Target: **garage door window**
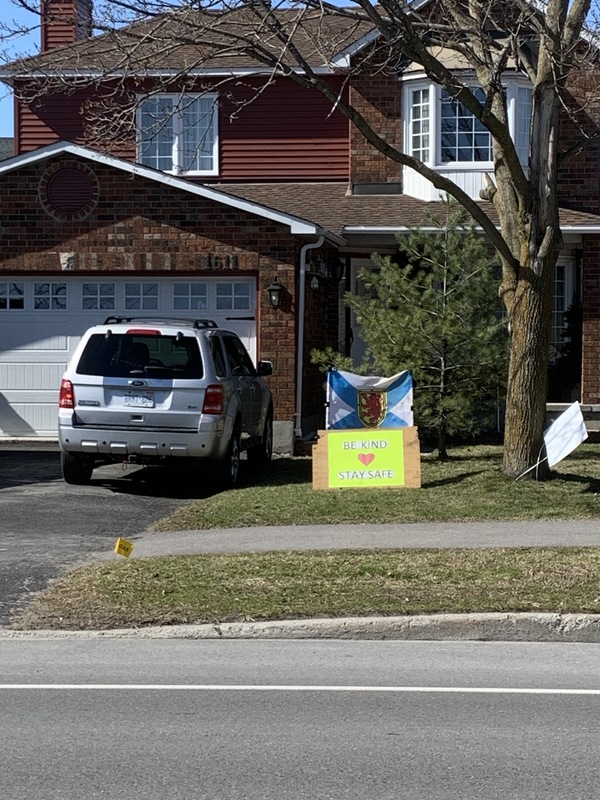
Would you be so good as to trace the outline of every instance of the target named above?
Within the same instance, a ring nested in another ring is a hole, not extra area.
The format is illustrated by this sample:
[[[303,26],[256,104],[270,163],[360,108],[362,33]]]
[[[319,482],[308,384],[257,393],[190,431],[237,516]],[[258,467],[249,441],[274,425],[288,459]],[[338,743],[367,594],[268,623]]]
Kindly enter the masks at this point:
[[[206,310],[208,306],[207,297],[207,283],[174,283],[174,289],[173,308],[176,310]]]
[[[217,283],[217,290],[216,306],[217,310],[250,310],[250,285],[246,282],[229,282],[227,283]]]
[[[125,307],[129,310],[158,310],[158,283],[127,283],[125,286]]]
[[[24,283],[0,282],[0,310],[9,310],[24,309]]]
[[[34,308],[37,310],[67,310],[67,287],[66,283],[34,283]]]
[[[82,310],[114,310],[115,306],[115,283],[84,283],[82,289]]]

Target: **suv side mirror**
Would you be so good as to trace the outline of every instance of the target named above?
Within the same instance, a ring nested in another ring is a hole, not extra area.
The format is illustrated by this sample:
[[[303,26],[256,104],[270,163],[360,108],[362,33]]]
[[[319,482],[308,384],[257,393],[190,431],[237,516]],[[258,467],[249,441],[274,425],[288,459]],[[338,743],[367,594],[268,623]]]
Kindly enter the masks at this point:
[[[273,374],[273,366],[272,362],[268,361],[259,361],[258,364],[257,371],[259,376],[268,376]]]

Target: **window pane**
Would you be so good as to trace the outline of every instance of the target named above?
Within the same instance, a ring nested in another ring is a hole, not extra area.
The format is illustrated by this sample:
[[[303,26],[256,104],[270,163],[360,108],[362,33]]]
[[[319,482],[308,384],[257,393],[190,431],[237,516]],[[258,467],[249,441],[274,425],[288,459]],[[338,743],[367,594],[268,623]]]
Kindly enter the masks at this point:
[[[174,126],[174,115],[173,102],[171,98],[162,96],[149,98],[143,101],[141,108],[139,137],[140,145],[139,159],[140,163],[158,170],[169,171],[173,170]]]
[[[18,283],[0,282],[0,310],[11,310],[24,309],[24,283]]]
[[[208,171],[213,169],[213,149],[215,144],[217,107],[212,97],[197,97],[192,100],[186,98],[181,108],[182,132],[180,166],[183,171]]]
[[[129,310],[158,310],[158,284],[154,283],[127,283],[125,286],[125,307]]]
[[[463,104],[458,102],[443,91],[441,102],[441,163],[455,162],[479,162],[492,160],[492,143],[490,134],[487,130],[471,113]],[[473,93],[482,103],[486,97],[480,88],[474,88]]]
[[[530,132],[531,128],[532,100],[532,92],[530,88],[522,87],[517,90],[516,125],[516,142],[517,152],[520,160],[523,165],[528,165],[529,161]]]
[[[100,309],[107,310],[113,310],[115,307],[115,283],[85,283],[82,288],[82,310],[96,310]]]
[[[66,296],[67,292],[65,283],[45,283],[34,283],[34,308],[38,310],[66,310]]]
[[[420,89],[412,92],[411,101],[411,112],[412,118],[411,129],[412,133],[411,140],[411,148],[410,153],[415,157],[425,162],[429,161],[429,89]]]
[[[203,283],[175,283],[174,287],[173,308],[176,310],[206,310],[208,306],[207,295],[207,284]]]

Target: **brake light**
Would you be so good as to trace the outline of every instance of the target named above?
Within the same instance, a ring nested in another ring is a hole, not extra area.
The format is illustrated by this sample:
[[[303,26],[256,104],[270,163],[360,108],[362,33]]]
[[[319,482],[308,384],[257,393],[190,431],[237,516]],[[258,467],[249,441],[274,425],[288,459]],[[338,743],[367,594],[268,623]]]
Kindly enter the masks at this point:
[[[59,408],[75,408],[75,399],[73,386],[70,380],[63,379],[61,382],[59,397]]]
[[[132,329],[128,329],[127,332],[128,335],[134,335],[139,334],[137,335],[159,336],[161,335],[160,330],[142,328],[138,329],[134,328]]]
[[[224,394],[223,385],[210,385],[206,388],[203,406],[202,413],[207,414],[222,414],[224,411]]]

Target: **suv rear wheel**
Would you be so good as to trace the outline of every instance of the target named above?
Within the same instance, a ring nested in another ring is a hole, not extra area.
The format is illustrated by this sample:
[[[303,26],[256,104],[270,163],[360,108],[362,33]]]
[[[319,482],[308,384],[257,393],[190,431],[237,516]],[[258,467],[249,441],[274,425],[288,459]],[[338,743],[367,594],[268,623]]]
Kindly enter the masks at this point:
[[[240,429],[238,424],[234,428],[224,459],[218,463],[218,482],[221,487],[225,489],[233,488],[237,484],[239,476],[240,458],[241,447],[240,446]]]
[[[67,453],[61,452],[61,469],[63,477],[66,483],[74,485],[84,485],[89,483],[93,472],[93,462],[88,458],[72,455]]]
[[[266,417],[262,435],[260,442],[252,447],[248,451],[248,460],[255,465],[263,465],[269,462],[272,458],[273,444],[273,422],[272,411],[270,411]]]

